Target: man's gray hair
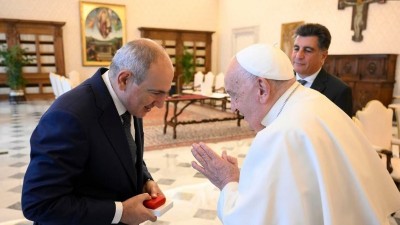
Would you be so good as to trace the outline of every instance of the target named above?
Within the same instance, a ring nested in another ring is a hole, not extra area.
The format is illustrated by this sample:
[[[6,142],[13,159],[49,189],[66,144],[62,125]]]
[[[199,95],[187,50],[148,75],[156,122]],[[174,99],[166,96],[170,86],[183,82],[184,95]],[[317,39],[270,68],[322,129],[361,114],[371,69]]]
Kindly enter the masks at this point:
[[[112,80],[117,76],[120,71],[125,70],[129,70],[134,76],[133,83],[140,84],[144,80],[147,73],[151,65],[162,57],[169,57],[165,51],[162,46],[153,41],[149,39],[142,38],[127,43],[117,51],[112,60],[110,67],[109,75]]]

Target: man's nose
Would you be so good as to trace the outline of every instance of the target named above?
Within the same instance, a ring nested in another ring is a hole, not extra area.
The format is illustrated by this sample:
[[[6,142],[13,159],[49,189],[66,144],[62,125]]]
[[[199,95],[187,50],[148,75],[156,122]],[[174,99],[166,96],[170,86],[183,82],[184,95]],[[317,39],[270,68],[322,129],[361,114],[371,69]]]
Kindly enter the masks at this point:
[[[296,57],[299,58],[303,58],[304,56],[304,51],[303,50],[299,50],[298,52],[297,50]]]
[[[166,96],[162,96],[164,97],[161,97],[155,101],[155,105],[156,107],[161,109],[162,108],[163,108],[165,100],[166,100]]]

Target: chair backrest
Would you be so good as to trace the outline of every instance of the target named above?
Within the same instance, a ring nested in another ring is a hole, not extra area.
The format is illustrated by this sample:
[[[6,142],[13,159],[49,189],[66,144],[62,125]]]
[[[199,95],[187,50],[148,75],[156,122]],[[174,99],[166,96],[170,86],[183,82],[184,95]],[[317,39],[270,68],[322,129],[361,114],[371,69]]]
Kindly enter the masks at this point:
[[[72,89],[72,87],[71,83],[69,79],[63,76],[61,76],[61,81],[63,93],[62,91],[62,95],[63,94]]]
[[[207,73],[204,77],[204,83],[206,83],[206,85],[212,87],[214,83],[215,76],[211,71]]]
[[[197,91],[195,90],[200,90],[201,86],[202,82],[203,84],[204,74],[200,71],[198,71],[194,76],[194,90]]]
[[[214,81],[215,76],[214,75],[212,72],[208,72],[204,77],[204,81],[201,85],[201,94],[204,95],[211,95],[212,93],[212,89]]]
[[[356,126],[357,127],[363,132],[364,132],[363,129],[363,127],[360,121],[357,117],[353,116],[352,119],[353,121]]]
[[[218,74],[215,78],[215,86],[214,91],[217,92],[221,92],[221,93],[225,92],[224,87],[224,72],[223,74],[222,72]]]
[[[49,75],[50,82],[52,87],[53,92],[55,96],[56,99],[60,94],[61,91],[58,83],[59,81],[58,75],[54,73],[50,72]]]
[[[366,106],[361,111],[357,111],[356,116],[362,126],[358,125],[362,130],[371,143],[375,146],[379,146],[383,149],[391,150],[392,131],[393,132],[392,124],[393,112],[391,109],[385,107],[379,100],[373,100],[368,102]]]
[[[63,94],[64,93],[64,89],[62,79],[63,76],[59,75],[55,76],[57,77],[57,85],[59,92],[59,96]]]
[[[79,85],[80,83],[80,76],[79,72],[78,72],[74,70],[68,73],[68,77],[73,88],[74,87],[75,87]]]
[[[400,138],[400,103],[393,103],[389,105],[389,109],[390,108],[394,110],[395,117],[396,119],[397,131],[397,136],[395,137]]]

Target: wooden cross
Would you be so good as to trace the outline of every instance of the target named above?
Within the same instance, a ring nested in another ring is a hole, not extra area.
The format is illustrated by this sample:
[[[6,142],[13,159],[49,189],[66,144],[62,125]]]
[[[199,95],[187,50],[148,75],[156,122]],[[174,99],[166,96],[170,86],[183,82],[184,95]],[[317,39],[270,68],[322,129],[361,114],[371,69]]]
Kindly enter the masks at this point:
[[[338,0],[338,9],[340,10],[344,9],[349,6],[353,7],[352,20],[352,22],[351,29],[354,30],[354,35],[352,36],[352,40],[356,42],[360,42],[363,40],[362,31],[366,29],[366,24],[368,12],[368,9],[369,3],[373,3],[375,2],[380,3],[382,4],[386,2],[386,0]]]

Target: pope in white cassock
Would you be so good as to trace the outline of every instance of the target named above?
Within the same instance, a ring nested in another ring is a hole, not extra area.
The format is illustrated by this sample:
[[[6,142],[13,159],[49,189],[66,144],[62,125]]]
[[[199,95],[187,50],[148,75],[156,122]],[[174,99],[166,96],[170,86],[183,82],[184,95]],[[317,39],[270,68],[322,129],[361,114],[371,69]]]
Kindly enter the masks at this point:
[[[218,216],[224,225],[259,225],[264,224],[295,225],[373,225],[390,224],[392,213],[400,210],[400,194],[385,167],[380,161],[378,155],[365,137],[346,114],[323,95],[316,91],[302,86],[295,80],[292,66],[288,57],[280,49],[264,44],[256,44],[242,50],[232,59],[225,76],[225,87],[231,98],[231,107],[233,111],[239,111],[257,134],[239,171],[237,159],[224,152],[219,156],[203,143],[192,144],[192,154],[198,162],[192,162],[192,167],[205,175],[221,191],[218,203]]]

